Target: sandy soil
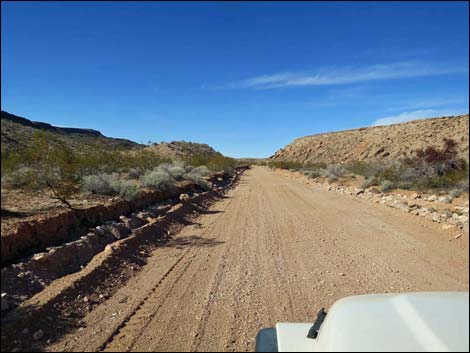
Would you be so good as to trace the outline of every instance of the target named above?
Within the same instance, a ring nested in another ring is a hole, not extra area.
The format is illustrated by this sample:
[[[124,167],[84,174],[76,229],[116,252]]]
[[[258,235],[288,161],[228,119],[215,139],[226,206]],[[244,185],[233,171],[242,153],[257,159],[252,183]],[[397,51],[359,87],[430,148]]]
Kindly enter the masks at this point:
[[[40,219],[67,209],[65,205],[50,196],[47,191],[29,191],[1,188],[2,198],[1,231],[2,235],[8,233],[18,222]],[[72,206],[77,209],[90,207],[105,203],[112,198],[109,196],[77,194],[69,200]]]
[[[469,290],[468,233],[455,240],[453,231],[444,231],[430,221],[381,206],[323,191],[313,191],[308,185],[275,173],[266,168],[255,167],[244,174],[238,186],[196,219],[194,223],[183,228],[171,242],[154,250],[141,270],[137,272],[110,297],[103,301],[85,316],[80,325],[57,338],[47,331],[45,337],[53,337],[43,349],[53,351],[127,350],[132,351],[253,351],[257,331],[281,321],[312,322],[317,311],[322,307],[328,308],[334,301],[345,296],[368,293],[450,290]]]

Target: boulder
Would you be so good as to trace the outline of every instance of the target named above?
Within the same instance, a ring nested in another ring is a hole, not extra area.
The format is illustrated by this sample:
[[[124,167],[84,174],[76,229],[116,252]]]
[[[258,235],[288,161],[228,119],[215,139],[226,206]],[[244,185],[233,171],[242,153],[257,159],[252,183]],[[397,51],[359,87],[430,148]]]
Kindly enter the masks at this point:
[[[110,231],[113,236],[118,240],[127,237],[130,233],[131,235],[131,230],[123,224],[116,224],[112,226],[110,226]]]
[[[140,218],[136,217],[127,218],[127,217],[120,218],[124,223],[125,226],[131,229],[139,228],[140,227],[147,223],[146,221]]]
[[[450,203],[452,202],[452,198],[448,196],[443,196],[438,198],[438,202],[445,203]]]
[[[190,198],[188,194],[181,194],[179,197],[180,201],[185,202],[189,201]]]
[[[360,188],[356,188],[354,192],[355,195],[363,194],[365,190],[366,189]]]

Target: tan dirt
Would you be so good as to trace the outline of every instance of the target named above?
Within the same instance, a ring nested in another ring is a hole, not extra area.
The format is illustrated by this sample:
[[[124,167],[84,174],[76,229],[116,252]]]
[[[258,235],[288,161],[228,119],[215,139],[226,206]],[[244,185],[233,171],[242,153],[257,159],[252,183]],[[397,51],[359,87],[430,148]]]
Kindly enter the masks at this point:
[[[469,290],[468,233],[455,240],[453,231],[445,232],[433,223],[395,210],[324,191],[314,191],[309,186],[261,167],[255,167],[244,174],[238,186],[197,219],[197,223],[183,228],[170,243],[156,249],[137,273],[111,297],[97,306],[85,317],[81,328],[72,328],[63,337],[55,337],[45,350],[58,351],[130,350],[135,351],[253,351],[257,331],[281,321],[313,322],[315,313],[322,307],[328,308],[337,299],[351,295],[369,293],[450,290]],[[48,338],[54,333],[46,332]]]

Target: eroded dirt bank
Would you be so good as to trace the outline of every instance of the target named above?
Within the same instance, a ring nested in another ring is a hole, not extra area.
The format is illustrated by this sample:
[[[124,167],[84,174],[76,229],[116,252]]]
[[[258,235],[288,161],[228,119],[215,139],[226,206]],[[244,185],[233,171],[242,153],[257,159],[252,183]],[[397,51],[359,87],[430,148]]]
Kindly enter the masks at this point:
[[[119,248],[113,260],[100,268],[101,274],[94,277],[85,270],[58,281],[29,301],[29,305],[41,305],[52,300],[51,310],[44,313],[45,321],[24,332],[18,327],[18,337],[2,340],[2,349],[27,348],[60,351],[128,350],[137,351],[217,351],[253,351],[256,332],[263,327],[272,326],[279,321],[312,321],[316,312],[322,307],[328,307],[339,298],[353,294],[443,290],[469,290],[468,233],[457,239],[430,221],[379,205],[367,203],[338,194],[310,188],[304,184],[260,167],[254,167],[243,175],[237,187],[207,209],[197,209],[197,216],[164,244],[149,248],[145,257],[139,257],[127,247]],[[65,286],[88,274],[86,291],[79,285],[58,296]],[[33,334],[42,329],[42,336],[35,341]],[[151,239],[142,237],[140,241]]]

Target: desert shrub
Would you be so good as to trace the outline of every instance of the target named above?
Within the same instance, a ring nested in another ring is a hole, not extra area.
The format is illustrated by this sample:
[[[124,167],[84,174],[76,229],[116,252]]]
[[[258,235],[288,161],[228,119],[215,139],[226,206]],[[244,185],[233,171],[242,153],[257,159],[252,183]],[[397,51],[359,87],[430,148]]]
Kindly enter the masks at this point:
[[[424,149],[417,150],[414,157],[405,159],[404,162],[408,165],[420,170],[420,172],[426,176],[444,176],[446,173],[454,171],[467,169],[467,164],[465,160],[458,158],[456,147],[458,143],[451,139],[444,139],[444,146],[440,149],[430,146]]]
[[[427,146],[424,150],[420,149],[416,151],[416,155],[418,159],[422,159],[429,164],[452,163],[456,158],[457,154],[456,145],[457,147],[457,142],[451,139],[444,138],[444,145],[442,149],[438,149],[433,146]]]
[[[194,182],[199,186],[204,189],[208,189],[208,184],[204,177],[209,175],[210,173],[208,168],[204,166],[199,166],[195,168],[194,168],[188,173],[185,174],[184,178],[188,180],[190,180]]]
[[[195,168],[190,172],[196,174],[202,176],[200,177],[208,176],[210,173],[209,169],[205,166],[199,166]]]
[[[35,189],[38,185],[34,181],[37,177],[33,170],[29,167],[25,166],[18,166],[17,168],[9,172],[8,174],[2,175],[2,185],[5,185],[9,187],[16,188],[31,188]]]
[[[364,180],[361,184],[362,189],[363,188],[367,188],[371,186],[377,185],[377,181],[375,177],[369,177],[365,179]]]
[[[327,177],[329,181],[335,181],[347,173],[347,171],[342,165],[336,164],[333,164],[329,165],[324,169],[322,171],[323,176]]]
[[[238,163],[234,158],[226,157],[218,153],[214,155],[215,154],[204,154],[200,153],[198,154],[193,154],[183,157],[183,161],[186,165],[190,165],[195,167],[202,166],[206,166],[209,170],[218,172],[222,171],[229,172],[233,170],[238,164]]]
[[[449,195],[452,199],[457,198],[461,195],[463,191],[460,189],[454,189],[449,192]]]
[[[3,148],[0,150],[1,154],[1,162],[0,166],[1,174],[2,179],[3,177],[12,173],[16,171],[21,165],[21,160],[20,155],[16,152],[7,150]]]
[[[324,169],[327,168],[328,165],[326,163],[320,162],[316,162],[318,163],[308,163],[304,165],[304,167],[305,169],[314,170]]]
[[[185,173],[185,168],[180,166],[171,166],[167,169],[168,171],[168,172],[171,176],[173,178],[177,180],[182,180],[186,172]]]
[[[28,186],[34,188],[47,188],[51,193],[52,197],[57,199],[69,207],[72,208],[68,200],[73,193],[77,191],[79,180],[77,176],[79,167],[76,154],[66,145],[55,139],[47,133],[39,132],[34,134],[31,142],[21,155],[21,165],[31,169],[35,177],[28,179]]]
[[[81,176],[102,173],[112,173],[118,171],[124,172],[125,171],[137,170],[140,177],[146,170],[151,170],[155,167],[161,164],[169,161],[169,160],[160,156],[154,151],[147,149],[141,149],[132,151],[117,149],[110,149],[98,144],[89,149],[81,152],[78,156]],[[130,179],[134,179],[139,178],[134,176]]]
[[[456,185],[458,189],[463,191],[461,192],[469,192],[469,179],[468,177],[458,182],[457,183]]]
[[[125,154],[125,157],[123,161],[124,164],[130,167],[137,168],[142,172],[153,169],[154,167],[166,162],[166,163],[171,161],[167,158],[163,158],[155,152],[151,150],[147,149],[140,149],[140,150],[130,153]]]
[[[347,169],[352,173],[363,176],[368,177],[372,176],[371,173],[372,172],[371,163],[364,161],[354,161],[346,166]]]
[[[206,189],[208,185],[205,179],[210,173],[209,169],[205,166],[200,166],[196,167],[184,165],[182,161],[171,163],[163,163],[153,169],[155,170],[145,173],[140,179],[142,185],[155,189],[163,189],[180,180],[191,180],[203,188]]]
[[[394,183],[388,180],[385,180],[381,182],[379,187],[380,191],[385,192],[390,190],[394,188]]]
[[[426,190],[433,189],[441,189],[448,190],[458,187],[459,183],[463,184],[465,190],[465,182],[468,189],[468,166],[466,161],[458,158],[456,147],[457,143],[450,139],[444,139],[442,148],[438,148],[433,146],[429,146],[424,149],[417,150],[414,155],[398,160],[384,160],[376,159],[368,161],[358,161],[348,164],[347,169],[351,172],[364,176],[368,180],[375,178],[378,183],[386,180],[391,182],[397,187],[408,189]]]
[[[364,174],[366,178],[375,177],[378,181],[383,180],[387,180],[397,182],[400,176],[403,172],[405,168],[401,162],[396,160],[383,160],[375,159],[369,163],[366,169]]]
[[[187,178],[195,183],[200,187],[205,190],[209,189],[208,182],[202,177],[196,173],[190,173],[186,175]]]
[[[210,170],[217,172],[223,172],[221,171],[229,172],[233,171],[233,169],[237,166],[237,162],[235,159],[217,154],[209,159],[205,164],[202,164],[205,166]]]
[[[108,174],[99,174],[97,175],[87,175],[82,178],[82,189],[86,192],[94,194],[109,195],[113,195],[113,190],[111,186],[111,182],[112,176]]]
[[[303,173],[305,175],[308,177],[313,179],[319,177],[323,175],[321,170],[319,169],[314,169],[310,170],[304,170]]]
[[[127,174],[128,178],[131,179],[139,179],[141,173],[138,169],[132,168],[130,168]]]
[[[94,194],[107,195],[115,195],[119,196],[124,199],[129,200],[133,200],[140,190],[138,185],[134,182],[120,178],[120,176],[116,173],[110,174],[102,173],[97,175],[87,175],[82,178],[82,189],[87,192]]]
[[[116,179],[118,180],[113,180],[111,183],[111,188],[113,189],[114,193],[118,195],[122,198],[129,201],[133,200],[138,194],[140,190],[139,186],[136,184],[128,180]]]
[[[327,178],[328,178],[328,182],[330,182],[330,183],[338,180],[338,177],[335,175],[328,175]]]
[[[453,140],[445,140],[445,144],[444,148],[440,150],[433,147],[429,147],[424,150],[418,150],[416,154],[413,158],[408,158],[403,161],[406,168],[402,176],[400,181],[405,185],[422,189],[450,189],[455,187],[459,184],[468,180],[468,163],[463,159],[459,159],[455,151],[455,146]]]
[[[140,180],[143,186],[148,187],[154,189],[163,189],[168,187],[173,181],[173,179],[169,173],[168,173],[165,168],[156,167],[153,171],[149,171],[145,173],[145,174],[141,176]]]

